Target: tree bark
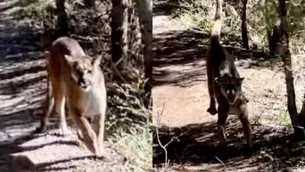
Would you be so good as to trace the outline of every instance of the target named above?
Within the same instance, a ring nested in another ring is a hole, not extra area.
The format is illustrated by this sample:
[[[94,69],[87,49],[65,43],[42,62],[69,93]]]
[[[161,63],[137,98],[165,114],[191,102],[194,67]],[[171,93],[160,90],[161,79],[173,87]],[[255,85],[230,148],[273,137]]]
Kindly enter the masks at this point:
[[[280,33],[279,26],[275,25],[272,29],[272,30],[267,31],[268,42],[269,48],[269,52],[271,56],[274,56],[276,54],[278,43],[279,45],[280,37]]]
[[[144,67],[145,77],[147,81],[145,85],[145,92],[147,96],[147,102],[145,102],[147,108],[150,104],[152,84],[152,0],[137,0],[137,2],[139,9],[140,14],[139,17],[141,28],[141,34],[142,34],[141,38],[143,46],[144,62]]]
[[[243,0],[242,15],[241,14],[242,25],[241,23],[242,35],[243,47],[247,49],[248,51],[249,49],[248,33],[247,26],[247,19],[246,14],[247,4],[247,0]]]
[[[303,96],[303,101],[301,110],[299,115],[299,119],[300,125],[303,125],[301,126],[305,127],[305,92]]]
[[[279,0],[280,16],[280,43],[277,51],[281,58],[282,58],[284,65],[284,69],[286,85],[287,97],[288,110],[293,127],[296,135],[304,137],[304,130],[301,128],[297,126],[299,126],[299,122],[295,99],[295,94],[292,69],[291,58],[291,54],[289,50],[289,37],[287,29],[288,27],[287,13],[285,0]]]
[[[111,31],[112,53],[112,60],[119,71],[123,71],[127,63],[128,51],[128,4],[128,0],[112,0],[112,6],[113,4],[111,15],[112,18],[111,25],[112,30]]]
[[[85,7],[90,8],[94,8],[95,6],[95,0],[84,0],[84,3]]]
[[[65,0],[56,0],[56,6],[58,11],[57,16],[57,25],[58,33],[58,37],[61,36],[67,36],[68,34],[68,23],[67,14],[65,10]]]

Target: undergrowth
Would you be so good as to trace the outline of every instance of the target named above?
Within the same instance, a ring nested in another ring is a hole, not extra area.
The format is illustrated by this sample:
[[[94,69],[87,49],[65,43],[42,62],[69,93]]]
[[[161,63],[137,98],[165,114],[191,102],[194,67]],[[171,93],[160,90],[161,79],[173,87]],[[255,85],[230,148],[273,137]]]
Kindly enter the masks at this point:
[[[247,22],[250,46],[258,46],[259,49],[266,49],[268,43],[267,38],[267,30],[270,30],[275,25],[279,24],[278,15],[278,4],[276,0],[272,0],[268,1],[264,0],[257,0],[253,1],[248,1],[247,8]],[[187,28],[200,28],[207,31],[211,31],[215,14],[215,8],[216,6],[215,1],[202,0],[196,0],[192,1],[186,0],[181,0],[178,5],[184,7],[176,9],[172,13],[173,17],[177,19]],[[287,2],[289,26],[288,31],[290,35],[291,51],[295,54],[303,53],[304,43],[304,24],[305,16],[304,14],[305,8],[303,8],[305,2],[298,0]],[[223,1],[223,21],[222,32],[228,34],[237,36],[240,40],[236,43],[241,43],[241,21],[240,17],[242,4],[235,3],[228,1]]]
[[[107,130],[108,140],[115,150],[120,153],[124,155],[127,160],[121,170],[128,171],[137,171],[142,172],[152,170],[152,151],[151,147],[152,143],[151,130],[150,132],[151,116],[151,110],[145,108],[141,99],[144,95],[144,88],[137,87],[138,83],[130,84],[123,84],[111,83],[108,87],[108,100],[109,112],[107,118],[106,126]]]

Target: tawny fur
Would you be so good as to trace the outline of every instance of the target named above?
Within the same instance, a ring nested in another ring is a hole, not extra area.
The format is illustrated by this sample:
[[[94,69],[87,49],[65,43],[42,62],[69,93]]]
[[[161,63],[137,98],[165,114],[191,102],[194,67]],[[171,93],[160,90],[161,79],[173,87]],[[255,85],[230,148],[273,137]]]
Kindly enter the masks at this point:
[[[76,125],[79,138],[83,140],[88,149],[97,156],[104,156],[105,154],[103,140],[104,142],[104,124],[107,105],[106,90],[103,72],[101,70],[99,66],[101,57],[93,58],[85,54],[78,42],[71,38],[65,37],[60,37],[51,44],[50,49],[50,53],[47,57],[47,69],[49,77],[49,81],[52,87],[52,92],[49,92],[49,98],[48,105],[45,109],[45,113],[41,119],[41,124],[37,132],[42,132],[46,130],[47,123],[53,107],[55,103],[55,111],[59,116],[59,124],[60,134],[64,135],[68,133],[65,114],[65,103],[67,103],[69,115],[70,115]],[[92,120],[92,124],[87,120],[88,118]]]
[[[247,140],[248,145],[252,144],[252,133],[250,124],[248,120],[247,102],[248,101],[242,92],[241,87],[243,79],[240,76],[234,63],[234,58],[224,50],[220,43],[220,37],[222,21],[221,19],[222,5],[222,0],[216,0],[216,7],[215,22],[211,33],[209,53],[206,62],[207,66],[208,88],[209,95],[210,99],[210,104],[207,110],[212,116],[218,113],[218,128],[219,132],[220,140],[223,144],[226,138],[225,131],[225,125],[227,118],[230,113],[235,114],[239,117],[243,127],[244,134]],[[216,99],[218,104],[218,110],[216,110]],[[231,97],[234,97],[231,102]]]

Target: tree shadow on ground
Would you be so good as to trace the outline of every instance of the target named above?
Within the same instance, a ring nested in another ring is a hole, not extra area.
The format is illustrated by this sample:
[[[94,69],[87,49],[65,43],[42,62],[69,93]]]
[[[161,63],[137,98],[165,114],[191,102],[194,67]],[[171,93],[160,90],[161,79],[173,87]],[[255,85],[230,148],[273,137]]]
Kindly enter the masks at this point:
[[[41,105],[45,92],[44,86],[45,82],[41,82],[45,79],[44,66],[41,59],[42,55],[39,45],[39,33],[31,28],[26,26],[19,25],[13,19],[9,20],[2,19],[5,25],[1,27],[0,52],[1,55],[0,60],[0,130],[4,136],[0,138],[0,142],[11,141],[15,139],[16,132],[21,135],[23,129],[25,135],[31,130],[31,126],[34,125],[35,117],[36,113],[41,110]]]
[[[30,10],[28,8],[29,6],[37,4],[37,0],[12,0],[2,4],[1,5],[0,11],[4,11],[8,14],[14,17],[14,19],[24,19],[25,17],[26,10]],[[33,10],[32,8],[31,10]]]
[[[10,154],[25,150],[19,147],[19,145],[36,137],[33,134],[37,126],[38,120],[37,115],[42,113],[42,103],[44,102],[46,93],[46,75],[43,56],[40,44],[40,31],[20,22],[14,15],[18,9],[17,7],[22,7],[37,1],[9,1],[11,2],[1,3],[0,9],[1,15],[0,52],[0,121],[0,171],[11,171],[8,166],[11,162],[10,157],[9,159]],[[34,146],[30,149],[36,149]]]
[[[42,96],[44,99],[44,92],[37,92],[36,94],[32,94],[31,100],[26,100],[23,98],[17,97],[11,98],[17,100],[11,104],[1,105],[0,126],[0,146],[0,171],[12,171],[11,163],[13,163],[10,157],[11,154],[25,151],[29,151],[38,149],[47,145],[42,144],[38,146],[29,147],[25,148],[19,146],[22,144],[38,137],[40,137],[34,133],[38,125],[38,114],[42,114]],[[56,123],[53,119],[49,128],[54,128]],[[9,100],[3,100],[4,102]],[[59,144],[57,143],[51,143],[54,144]]]
[[[185,79],[189,80],[193,84],[192,79],[198,80],[198,77],[203,76],[202,71],[204,74],[205,70],[202,62],[202,60],[205,56],[207,48],[205,47],[203,42],[208,36],[208,34],[201,34],[188,30],[183,31],[170,31],[172,32],[158,34],[154,36],[153,45],[154,43],[153,59],[153,63],[154,85],[156,86],[166,84],[176,84],[182,86],[188,84],[181,84],[180,81],[185,81]],[[171,68],[167,67],[171,66]]]
[[[37,150],[47,146],[60,144],[76,146],[77,145],[76,141],[70,140],[63,140],[64,138],[57,135],[52,136],[52,132],[53,130],[55,135],[56,131],[58,122],[58,116],[49,119],[48,129],[47,133],[37,134],[36,135],[35,131],[39,125],[39,117],[42,113],[42,98],[46,94],[43,92],[39,92],[41,93],[32,94],[33,101],[31,103],[27,103],[24,101],[20,101],[5,107],[1,107],[0,124],[0,146],[0,171],[10,171],[23,170],[27,168],[27,166],[16,165],[15,159],[12,159],[11,154]],[[23,146],[24,143],[40,138],[45,138],[48,134],[53,137],[58,137],[58,140],[53,141],[49,142],[45,142],[41,144],[32,145],[28,146]],[[57,162],[50,163],[45,163],[38,166],[40,170],[47,168],[52,165],[56,164]],[[72,123],[71,119],[67,121],[70,127]],[[65,160],[62,160],[62,163],[71,160],[69,159]],[[78,157],[78,161],[82,158]],[[72,166],[66,168],[73,168]],[[61,163],[60,161],[57,163]]]
[[[208,42],[203,42],[209,38],[209,33],[199,33],[189,30],[185,30],[183,31],[172,31],[158,34],[154,35],[153,44],[154,49],[153,56],[153,67],[161,67],[169,65],[182,64],[193,61],[194,59],[203,58],[205,57]]]
[[[271,127],[260,125],[252,125],[254,140],[254,146],[250,148],[246,147],[244,139],[239,121],[230,120],[232,123],[227,125],[227,146],[219,146],[216,135],[217,129],[215,123],[192,124],[180,127],[168,127],[166,126],[158,127],[159,135],[159,139],[163,146],[169,143],[166,149],[168,160],[173,164],[178,164],[183,166],[183,164],[192,165],[208,164],[212,166],[206,168],[207,171],[235,169],[255,167],[264,171],[277,170],[293,167],[302,164],[303,162],[305,147],[305,141],[296,141],[292,134],[291,130],[284,127],[280,128]],[[154,166],[159,168],[164,164],[165,156],[164,150],[159,146],[158,139],[156,132],[154,132],[153,161]]]
[[[0,167],[1,171],[23,171],[28,169],[32,169],[33,167],[30,162],[27,162],[23,160],[22,161],[18,161],[18,159],[14,159],[11,155],[15,153],[19,153],[29,151],[34,151],[48,146],[60,144],[63,145],[68,145],[77,146],[77,145],[76,141],[68,140],[57,140],[50,142],[42,144],[40,144],[32,146],[20,146],[23,144],[29,141],[36,139],[40,137],[44,137],[44,134],[41,134],[37,135],[34,130],[33,130],[24,135],[23,135],[19,137],[13,141],[12,142],[1,145],[0,154],[0,162],[1,160]],[[75,160],[75,161],[80,160],[87,158],[92,158],[92,156],[80,156],[73,158],[69,159],[65,159],[52,162],[48,162],[39,164],[35,167],[36,170],[43,171],[49,167],[55,164],[63,163],[68,161]],[[59,169],[57,170],[71,169],[75,167],[73,166],[66,166],[65,168]]]
[[[75,140],[74,142],[68,141],[57,141],[45,144],[41,144],[33,146],[24,147],[20,146],[24,143],[30,141],[39,137],[45,137],[44,134],[40,135],[35,135],[35,131],[39,124],[39,117],[43,112],[43,105],[45,101],[46,95],[46,90],[40,88],[39,84],[43,83],[42,82],[42,77],[34,77],[37,81],[33,82],[31,78],[25,77],[24,76],[24,80],[18,81],[23,84],[19,84],[8,82],[6,84],[2,85],[0,93],[0,100],[2,103],[0,106],[0,146],[0,171],[13,171],[18,169],[11,164],[15,163],[11,158],[11,154],[23,152],[28,151],[32,151],[37,150],[46,146],[58,144],[76,145]],[[50,122],[48,126],[48,132],[52,130],[57,128],[58,120],[58,116],[50,118]],[[39,169],[47,168],[48,164],[43,164],[43,166],[39,166]],[[68,125],[71,125],[72,121],[68,119]],[[28,73],[24,73],[25,76]],[[14,77],[10,78],[14,80]]]
[[[205,77],[205,58],[207,57],[208,53],[209,38],[210,36],[208,32],[201,31],[193,29],[178,31],[173,31],[157,34],[154,35],[153,44],[154,47],[153,52],[153,71],[154,85],[158,86],[166,84],[171,84],[183,87],[189,86],[197,81],[203,81]],[[248,51],[237,46],[222,45],[224,48],[237,59],[236,62],[241,66],[245,68],[257,67],[255,68],[264,67],[268,67],[269,60],[264,59],[266,53],[259,51]]]
[[[179,0],[156,0],[152,2],[154,3],[153,6],[153,16],[165,15],[169,15],[173,12],[172,11],[183,7],[181,6],[179,6]]]

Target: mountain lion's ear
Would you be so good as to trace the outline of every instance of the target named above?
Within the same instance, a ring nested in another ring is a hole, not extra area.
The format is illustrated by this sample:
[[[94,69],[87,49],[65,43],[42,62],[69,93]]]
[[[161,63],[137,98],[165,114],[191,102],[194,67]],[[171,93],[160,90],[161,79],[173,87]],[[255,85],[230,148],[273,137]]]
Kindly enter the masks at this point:
[[[240,78],[237,78],[237,81],[240,83],[238,84],[242,84],[242,83],[244,79],[244,77]]]
[[[65,59],[70,66],[74,66],[73,65],[75,62],[76,61],[74,57],[69,55],[64,55]]]
[[[215,82],[219,84],[227,83],[228,81],[228,79],[227,78],[219,77],[215,77]]]
[[[101,62],[102,56],[100,55],[98,56],[93,60],[93,64],[95,68],[98,68]]]
[[[221,85],[230,83],[230,78],[224,77],[216,77],[215,80],[215,82]]]

